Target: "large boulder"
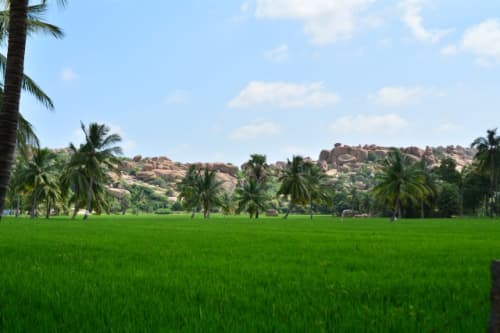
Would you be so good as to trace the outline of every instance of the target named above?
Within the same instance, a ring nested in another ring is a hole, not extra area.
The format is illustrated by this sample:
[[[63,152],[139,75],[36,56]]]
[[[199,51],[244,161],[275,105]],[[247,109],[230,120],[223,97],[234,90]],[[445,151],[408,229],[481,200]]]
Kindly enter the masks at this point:
[[[412,155],[420,158],[423,156],[424,152],[421,148],[413,146],[412,146],[405,149],[404,152],[410,155]]]
[[[127,196],[130,196],[130,192],[128,190],[124,189],[114,188],[109,187],[108,186],[107,191],[111,196],[115,198],[120,199]]]
[[[358,148],[351,150],[351,155],[352,155],[356,158],[358,162],[362,162],[363,163],[367,161],[368,159],[368,151],[364,149]]]
[[[145,163],[144,165],[143,163],[142,171],[149,172],[147,171],[151,171],[155,169],[155,167],[154,163]]]
[[[357,161],[356,157],[349,154],[341,154],[343,155],[339,155],[337,159],[338,163],[341,164],[353,163]]]
[[[158,169],[154,169],[153,171],[156,176],[165,179],[165,180],[170,182],[179,181],[183,178],[184,178],[186,174],[185,171],[181,170],[172,170]]]
[[[139,180],[146,181],[151,181],[155,179],[156,178],[156,174],[152,171],[139,171],[141,172],[137,172],[136,176]]]
[[[319,157],[319,161],[323,161],[327,162],[330,161],[330,151],[326,150],[322,150],[320,153]]]
[[[142,159],[142,156],[141,155],[137,155],[133,157],[133,161],[137,163],[138,161],[139,163]]]

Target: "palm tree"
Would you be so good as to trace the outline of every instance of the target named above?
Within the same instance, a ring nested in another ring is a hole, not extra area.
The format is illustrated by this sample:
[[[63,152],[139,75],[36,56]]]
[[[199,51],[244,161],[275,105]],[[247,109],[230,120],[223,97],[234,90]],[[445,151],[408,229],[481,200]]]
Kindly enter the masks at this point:
[[[333,196],[333,190],[327,183],[329,178],[327,174],[320,168],[318,166],[311,163],[305,163],[306,176],[307,180],[306,186],[307,186],[309,196],[310,214],[310,218],[313,219],[313,204],[322,204],[331,205]]]
[[[309,202],[310,195],[308,185],[308,178],[305,170],[306,166],[303,157],[299,156],[293,156],[292,161],[288,160],[285,168],[279,177],[280,186],[276,195],[281,195],[291,200],[285,217],[286,220],[293,206],[307,205]]]
[[[7,59],[5,67],[4,92],[0,109],[0,220],[2,216],[5,203],[5,197],[10,175],[10,171],[13,161],[19,123],[19,109],[21,90],[23,83],[23,75],[27,33],[28,33],[29,11],[29,0],[16,0],[9,4],[9,11],[8,20],[4,22],[3,29],[4,31],[8,21],[8,50]],[[64,3],[64,0],[59,0],[60,5]],[[45,4],[44,0],[41,4]]]
[[[222,187],[223,181],[218,180],[216,176],[216,171],[206,168],[201,171],[198,177],[196,187],[201,205],[203,209],[204,218],[206,219],[210,218],[210,213],[211,209],[220,206],[220,196],[222,191]]]
[[[247,174],[248,177],[253,178],[258,182],[265,182],[266,179],[268,166],[266,162],[266,156],[259,154],[251,154],[249,161],[244,164],[243,168]]]
[[[177,183],[177,188],[179,191],[179,198],[184,207],[192,211],[191,218],[194,218],[196,211],[200,206],[201,203],[199,193],[197,187],[199,183],[200,171],[195,165],[191,165],[188,170],[186,175],[178,185]]]
[[[389,152],[386,158],[382,163],[381,173],[377,175],[378,184],[372,190],[375,195],[383,202],[387,203],[393,207],[392,222],[401,216],[401,208],[410,203],[417,203],[426,191],[424,184],[425,179],[422,170],[406,155],[401,153],[399,149],[392,148]]]
[[[64,169],[61,179],[63,194],[64,197],[68,197],[70,202],[73,202],[74,211],[73,209],[72,219],[74,220],[82,204],[83,206],[82,200],[83,194],[89,186],[85,166],[82,161],[82,157],[78,149],[71,143],[69,147],[71,156]]]
[[[220,204],[222,213],[226,216],[234,213],[237,208],[236,205],[235,198],[230,193],[226,192],[224,192],[220,199]]]
[[[121,137],[117,134],[109,134],[110,128],[104,124],[90,123],[87,129],[81,122],[81,128],[85,136],[85,143],[81,145],[76,154],[72,157],[76,165],[80,165],[82,170],[88,181],[86,197],[86,208],[84,220],[88,219],[88,216],[91,209],[92,200],[97,197],[96,187],[101,188],[101,184],[107,180],[107,171],[113,171],[118,172],[118,165],[120,162],[116,155],[122,154],[122,148],[114,145],[121,142]]]
[[[31,200],[31,207],[30,214],[33,219],[36,215],[36,209],[40,199],[48,195],[52,198],[58,197],[59,193],[57,182],[56,170],[54,160],[55,156],[54,153],[47,149],[36,149],[33,153],[32,159],[21,165],[19,177],[29,193]]]
[[[477,152],[475,158],[478,162],[479,171],[483,174],[489,176],[490,180],[489,199],[489,213],[492,218],[495,214],[496,206],[496,192],[498,183],[500,155],[500,136],[496,133],[498,129],[489,129],[487,133],[486,137],[479,137],[475,139],[471,145],[472,148],[476,148]]]
[[[266,186],[258,182],[256,178],[250,178],[241,185],[235,189],[238,205],[237,211],[240,212],[245,211],[249,214],[251,219],[254,215],[257,220],[260,212],[266,209],[269,199],[266,192]]]

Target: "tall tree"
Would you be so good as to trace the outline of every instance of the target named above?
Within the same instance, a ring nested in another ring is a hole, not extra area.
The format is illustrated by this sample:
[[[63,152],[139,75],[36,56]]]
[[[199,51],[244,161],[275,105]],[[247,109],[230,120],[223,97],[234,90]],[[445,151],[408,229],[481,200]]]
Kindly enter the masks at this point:
[[[471,145],[472,148],[476,148],[477,152],[475,158],[478,162],[478,167],[479,171],[490,178],[490,186],[488,199],[489,205],[489,214],[492,218],[496,213],[496,195],[500,170],[500,137],[497,133],[497,129],[489,129],[485,137],[479,137],[475,139]]]
[[[382,166],[381,171],[377,176],[377,184],[372,190],[377,197],[382,201],[392,206],[393,211],[392,218],[392,222],[401,216],[401,210],[405,205],[418,203],[426,191],[424,184],[425,179],[422,171],[407,155],[402,153],[399,149],[392,148],[389,152],[385,160],[382,161]]]
[[[199,193],[197,187],[199,183],[200,171],[198,167],[194,165],[190,165],[185,177],[177,184],[177,188],[180,194],[179,195],[180,200],[185,209],[191,210],[191,218],[194,218],[196,211],[201,205]]]
[[[279,177],[280,186],[278,190],[277,194],[289,198],[290,202],[287,212],[284,218],[287,219],[291,209],[295,206],[304,206],[308,204],[310,196],[308,185],[308,180],[305,168],[305,162],[302,156],[293,156],[291,162],[289,159],[286,166]]]
[[[54,153],[47,149],[36,149],[31,159],[25,163],[21,164],[19,177],[26,188],[31,200],[31,207],[30,214],[33,219],[36,215],[37,207],[41,200],[49,196],[53,199],[59,197],[59,189],[57,179],[55,164],[55,157]]]
[[[327,174],[318,166],[314,164],[310,163],[305,163],[306,181],[307,179],[306,186],[308,190],[308,196],[310,212],[310,218],[313,219],[313,204],[323,204],[329,206],[333,203],[333,188],[327,184],[329,178]]]
[[[122,155],[122,148],[116,145],[121,142],[121,138],[117,133],[110,134],[110,128],[104,124],[90,123],[87,127],[81,122],[81,128],[85,136],[85,143],[81,145],[74,157],[76,165],[81,166],[88,180],[86,196],[86,209],[84,219],[87,220],[91,209],[92,200],[97,197],[96,188],[103,188],[102,183],[106,181],[108,172],[118,172],[118,166],[120,162],[116,155]]]
[[[235,189],[238,205],[237,212],[247,212],[252,219],[254,215],[258,220],[260,212],[265,210],[269,201],[269,197],[267,196],[266,189],[265,185],[259,182],[254,178],[250,178]]]
[[[17,0],[13,1],[9,1],[8,31],[8,48],[7,59],[5,69],[4,92],[0,109],[0,220],[2,218],[5,202],[5,197],[10,175],[10,170],[12,165],[17,136],[17,132],[19,124],[19,107],[22,84],[23,84],[24,61],[28,28],[28,0]],[[64,4],[65,0],[59,0],[59,3]],[[45,4],[44,0],[41,4]]]
[[[267,163],[267,159],[265,155],[257,154],[251,154],[249,161],[246,162],[243,167],[248,177],[253,178],[259,183],[265,182],[267,174],[267,171],[269,167]]]
[[[206,168],[200,172],[197,182],[197,186],[196,186],[203,211],[204,218],[206,219],[210,218],[211,209],[220,206],[220,198],[222,191],[222,187],[223,181],[218,180],[216,176],[216,171]]]

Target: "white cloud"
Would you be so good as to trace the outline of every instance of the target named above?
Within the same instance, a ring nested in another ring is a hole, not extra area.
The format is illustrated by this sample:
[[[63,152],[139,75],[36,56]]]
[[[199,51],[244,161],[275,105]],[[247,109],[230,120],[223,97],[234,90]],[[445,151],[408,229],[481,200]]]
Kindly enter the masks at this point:
[[[429,88],[417,87],[412,87],[394,86],[392,87],[385,87],[381,89],[374,95],[369,96],[369,99],[374,103],[382,106],[389,107],[399,107],[407,105],[414,104],[420,102],[424,98],[430,96],[439,96],[443,94],[433,89]]]
[[[441,39],[452,31],[451,29],[439,30],[429,30],[424,27],[422,13],[423,7],[429,0],[404,0],[401,2],[401,6],[403,9],[403,21],[408,27],[411,31],[415,38],[421,41],[425,42],[438,43]]]
[[[272,82],[252,81],[240,92],[238,96],[231,100],[228,104],[229,107],[235,109],[241,109],[261,106],[285,109],[296,108],[318,108],[335,105],[341,100],[336,93],[325,90],[323,83],[319,82],[300,84],[296,84],[284,82]]]
[[[71,68],[67,67],[62,69],[61,72],[60,76],[61,80],[66,81],[74,81],[78,79],[79,77],[79,75]]]
[[[281,44],[275,48],[267,51],[263,54],[268,61],[279,64],[284,63],[287,61],[289,56],[288,51],[288,45],[286,44]]]
[[[170,92],[165,99],[166,104],[173,105],[180,105],[185,104],[189,101],[190,97],[190,93],[188,91],[182,90],[175,90],[171,92]]]
[[[244,141],[267,137],[270,137],[278,135],[281,133],[281,128],[278,124],[268,121],[255,121],[251,123],[233,130],[229,134],[229,139]]]
[[[371,4],[376,0],[257,0],[255,14],[257,18],[272,19],[289,19],[302,21],[304,25],[304,30],[306,34],[311,36],[312,43],[317,44],[327,44],[351,38],[359,23],[359,13]]]
[[[384,115],[368,115],[346,116],[339,118],[331,125],[331,129],[336,133],[377,134],[384,134],[382,133],[391,134],[396,133],[408,127],[408,122],[396,114],[386,114]]]
[[[443,55],[454,55],[461,52],[466,52],[474,54],[476,57],[476,62],[480,65],[488,67],[500,63],[500,20],[496,19],[489,19],[469,28],[465,31],[459,45],[450,45],[441,50]]]

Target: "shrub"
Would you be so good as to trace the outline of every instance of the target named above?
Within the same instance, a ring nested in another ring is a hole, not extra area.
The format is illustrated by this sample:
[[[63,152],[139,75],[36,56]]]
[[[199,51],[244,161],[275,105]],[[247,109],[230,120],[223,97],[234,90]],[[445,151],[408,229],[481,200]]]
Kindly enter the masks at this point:
[[[172,213],[172,211],[168,208],[160,208],[155,211],[155,214],[162,215],[168,215]]]

